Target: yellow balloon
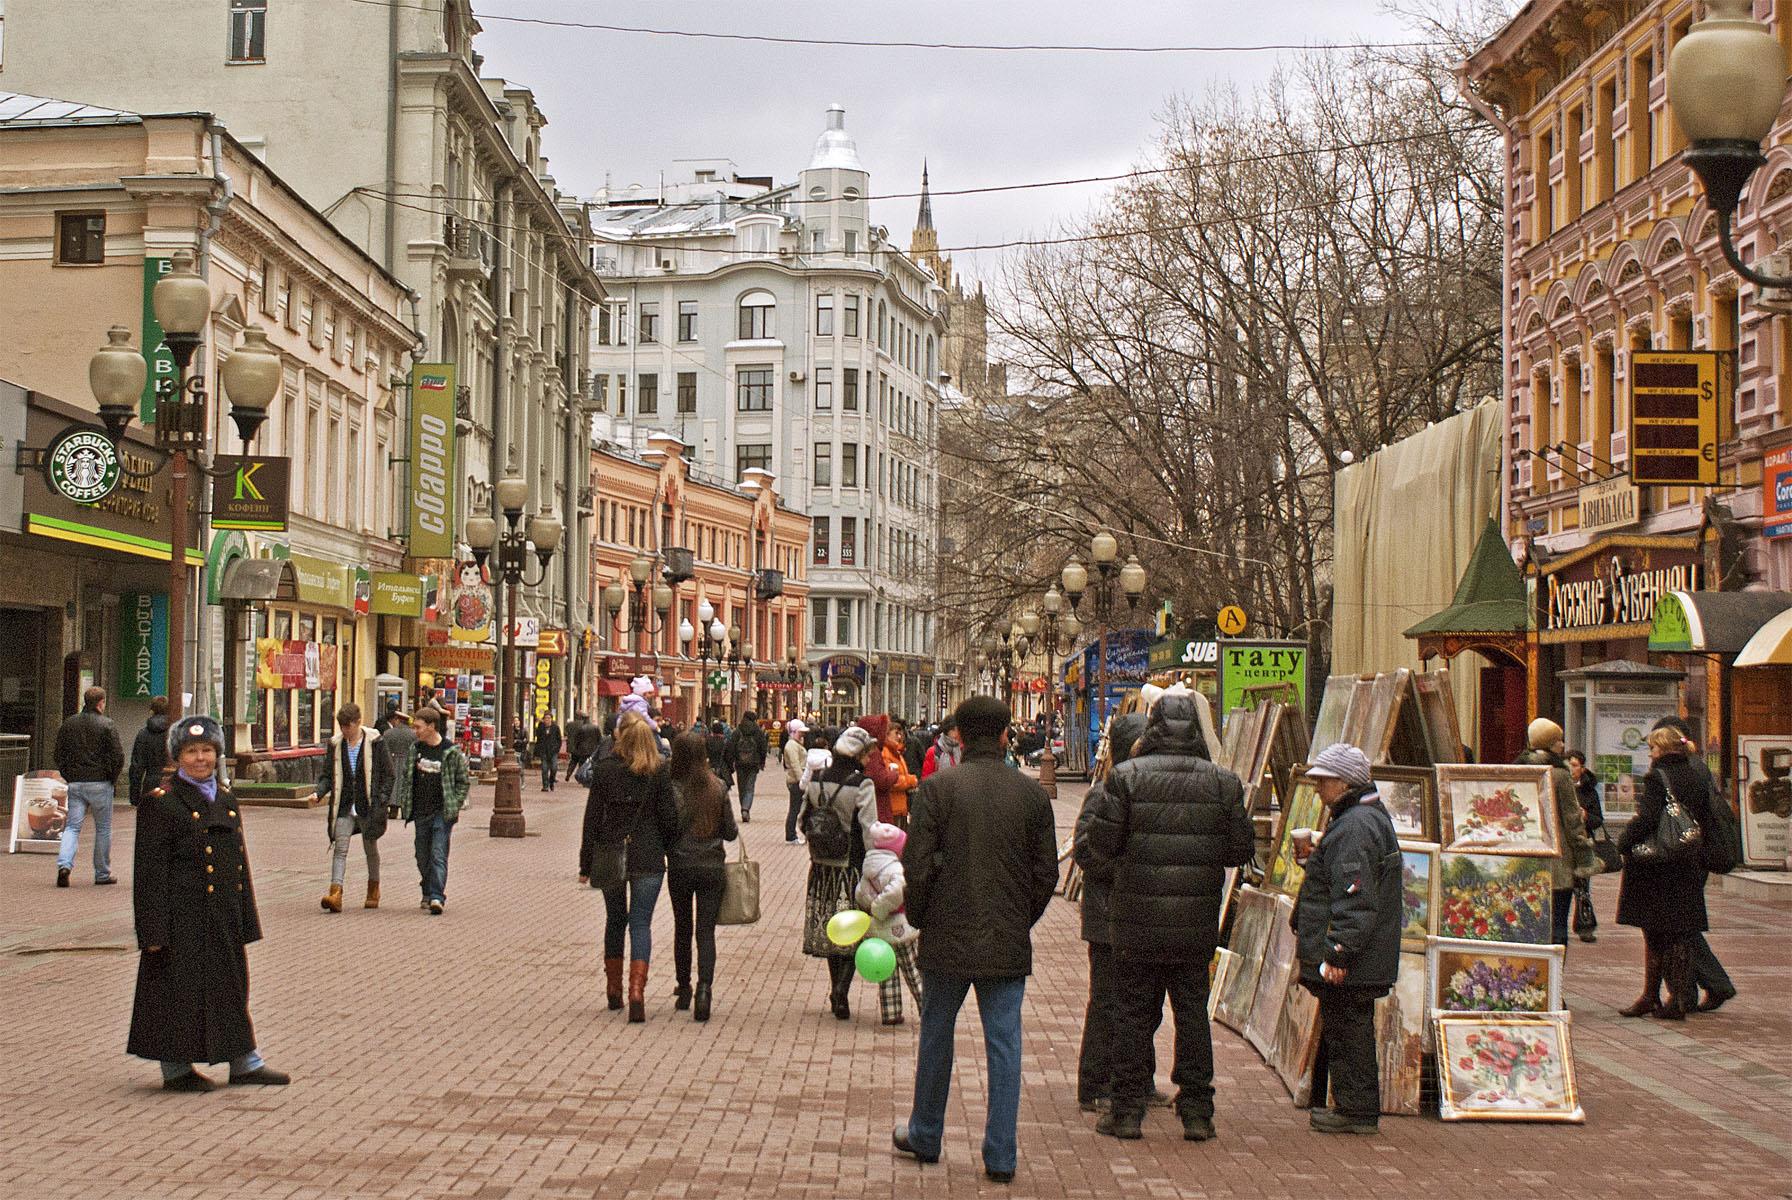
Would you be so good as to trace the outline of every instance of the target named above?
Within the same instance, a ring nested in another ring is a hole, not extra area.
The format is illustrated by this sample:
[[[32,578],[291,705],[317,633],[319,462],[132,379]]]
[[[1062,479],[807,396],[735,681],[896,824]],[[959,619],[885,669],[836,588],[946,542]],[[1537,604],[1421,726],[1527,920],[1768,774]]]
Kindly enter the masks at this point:
[[[856,944],[863,938],[870,928],[871,918],[868,913],[855,908],[836,913],[829,921],[826,928],[827,935],[832,943],[842,947],[848,947]]]

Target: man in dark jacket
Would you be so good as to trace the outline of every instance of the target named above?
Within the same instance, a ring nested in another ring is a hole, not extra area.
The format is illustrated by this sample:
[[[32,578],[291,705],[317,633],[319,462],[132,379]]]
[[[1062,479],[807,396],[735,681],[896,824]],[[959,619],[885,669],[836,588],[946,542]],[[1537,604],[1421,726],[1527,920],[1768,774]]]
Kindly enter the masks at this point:
[[[128,800],[135,807],[150,790],[160,786],[168,763],[166,737],[170,722],[167,714],[169,706],[166,696],[155,696],[150,703],[150,717],[135,737],[131,755],[128,782]]]
[[[1089,877],[1110,883],[1109,912],[1117,1003],[1112,1106],[1097,1125],[1098,1132],[1121,1138],[1138,1138],[1151,1088],[1151,1047],[1167,992],[1177,1024],[1172,1079],[1179,1089],[1175,1102],[1187,1140],[1202,1141],[1213,1138],[1212,1034],[1207,1014],[1208,968],[1216,947],[1226,868],[1247,864],[1254,850],[1254,835],[1238,778],[1210,762],[1199,709],[1206,702],[1198,693],[1166,693],[1151,710],[1136,755],[1111,771],[1089,823],[1086,858]]]
[[[1374,1001],[1392,988],[1398,972],[1403,903],[1402,859],[1394,826],[1372,786],[1369,759],[1356,747],[1341,742],[1321,752],[1307,773],[1331,811],[1323,837],[1305,859],[1305,878],[1298,895],[1292,920],[1296,934],[1301,983],[1318,997],[1320,1042],[1314,1070],[1313,1096],[1324,1098],[1328,1082],[1337,1110],[1315,1107],[1309,1126],[1320,1133],[1376,1133],[1381,1103],[1374,1023]]]
[[[908,922],[921,931],[918,958],[926,999],[922,1012],[913,1106],[908,1122],[893,1132],[895,1148],[928,1163],[939,1158],[951,1077],[956,1019],[967,992],[975,987],[989,1065],[988,1108],[982,1152],[986,1175],[998,1183],[1012,1180],[1017,1160],[1016,1132],[1021,1072],[1021,1004],[1032,961],[1030,930],[1048,906],[1057,878],[1053,809],[1042,787],[1004,764],[1010,709],[994,697],[977,696],[960,705],[955,716],[966,743],[964,763],[928,778],[913,795],[904,861]]]
[[[588,713],[579,710],[566,728],[566,743],[570,770],[576,770],[579,765],[587,761],[596,752],[603,737],[602,729],[592,721]]]
[[[117,882],[110,869],[111,824],[116,782],[125,765],[121,743],[113,722],[104,715],[108,694],[100,687],[89,687],[83,695],[83,710],[63,721],[54,743],[54,761],[68,788],[68,815],[59,846],[56,887],[68,887],[82,826],[90,812],[96,825],[93,855],[94,883],[101,886]]]
[[[756,712],[748,709],[727,741],[726,758],[737,778],[739,786],[740,819],[744,823],[750,822],[750,812],[754,799],[756,781],[769,756],[769,744],[764,730],[759,726]]]
[[[557,783],[558,757],[563,741],[562,731],[551,710],[544,713],[537,722],[534,731],[535,752],[538,756],[543,791],[553,791]]]

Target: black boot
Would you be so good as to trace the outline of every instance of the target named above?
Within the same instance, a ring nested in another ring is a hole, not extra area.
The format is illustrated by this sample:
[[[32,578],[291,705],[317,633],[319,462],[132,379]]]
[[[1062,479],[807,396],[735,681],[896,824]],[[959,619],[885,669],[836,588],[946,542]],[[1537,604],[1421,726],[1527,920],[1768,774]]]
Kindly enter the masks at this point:
[[[828,958],[831,980],[830,1003],[832,1014],[839,1020],[849,1020],[851,1016],[849,994],[853,959],[841,957]]]
[[[1102,1115],[1095,1127],[1097,1132],[1104,1135],[1126,1140],[1135,1140],[1142,1137],[1142,1129],[1143,1113],[1135,1109],[1112,1110]]]
[[[712,994],[711,985],[706,982],[702,982],[697,985],[694,995],[693,1018],[695,1022],[707,1022],[711,1014]]]
[[[680,1011],[688,1010],[691,1006],[692,1000],[692,988],[688,982],[679,982],[675,988],[675,1010]]]

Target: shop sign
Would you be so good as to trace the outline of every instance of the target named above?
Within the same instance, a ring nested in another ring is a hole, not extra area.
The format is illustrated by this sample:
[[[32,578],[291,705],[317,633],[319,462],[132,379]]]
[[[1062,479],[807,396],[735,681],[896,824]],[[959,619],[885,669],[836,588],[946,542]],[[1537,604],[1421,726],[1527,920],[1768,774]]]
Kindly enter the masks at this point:
[[[1709,486],[1717,483],[1718,406],[1720,387],[1719,353],[1714,351],[1638,351],[1632,353],[1630,371],[1632,398],[1630,446],[1630,478],[1635,484]]]
[[[1213,640],[1181,639],[1172,638],[1158,641],[1150,646],[1148,662],[1151,672],[1216,668],[1219,661],[1219,643]]]
[[[94,504],[105,498],[117,487],[121,474],[118,450],[106,432],[90,426],[71,426],[56,436],[45,452],[44,471],[47,483],[56,494],[78,504]]]
[[[166,692],[168,597],[165,593],[131,592],[119,596],[119,677],[121,681],[119,696],[124,699],[148,699]]]
[[[289,553],[288,560],[293,568],[298,600],[305,603],[347,609],[352,607],[353,593],[348,570],[341,564],[297,553]]]
[[[605,678],[630,680],[641,675],[651,676],[657,673],[658,667],[657,655],[636,656],[624,654],[611,654],[600,657],[600,674]]]
[[[1579,528],[1584,533],[1603,532],[1636,524],[1639,519],[1639,489],[1625,477],[1618,476],[1581,487],[1578,492]]]
[[[523,616],[512,619],[509,623],[509,633],[511,645],[516,648],[533,649],[538,646],[541,627],[539,618]]]
[[[168,257],[146,257],[144,263],[141,347],[149,367],[140,403],[140,419],[144,425],[153,425],[156,420],[157,397],[173,392],[178,386],[178,368],[172,351],[167,345],[163,330],[155,315],[153,301],[155,286],[166,275],[172,272],[172,259]]]
[[[567,654],[569,641],[567,631],[563,628],[543,627],[538,630],[538,638],[536,650],[538,658],[562,657]]]
[[[1306,708],[1308,645],[1298,641],[1238,641],[1224,640],[1219,645],[1221,687],[1220,692],[1220,714],[1243,706],[1245,689],[1278,684],[1292,685],[1298,698],[1299,709],[1304,715]]]
[[[455,365],[446,363],[416,363],[411,370],[410,464],[411,486],[408,528],[409,554],[420,557],[445,557],[453,554],[455,535]]]
[[[824,681],[843,678],[850,679],[862,685],[866,678],[866,666],[861,660],[847,656],[833,656],[823,660],[820,664],[820,678]]]
[[[1792,536],[1792,445],[1765,454],[1763,461],[1763,537],[1774,538]]]
[[[1737,737],[1738,789],[1744,865],[1779,868],[1786,863],[1792,826],[1792,737],[1779,735]]]
[[[425,670],[450,674],[465,672],[491,672],[494,666],[494,651],[490,648],[454,645],[450,646],[426,646],[419,650],[420,667]]]
[[[277,532],[287,529],[290,483],[290,458],[223,455],[216,460],[212,491],[212,524],[214,528]]]
[[[370,613],[415,618],[424,614],[425,581],[417,575],[391,572],[373,572],[371,576]]]
[[[538,656],[535,666],[534,677],[534,713],[537,720],[543,718],[550,707],[551,699],[552,664],[550,660]]]
[[[1692,627],[1684,604],[1678,596],[1670,592],[1660,597],[1656,605],[1648,643],[1650,651],[1667,653],[1693,650]]]
[[[946,712],[949,701],[949,685],[947,681],[940,680],[937,688],[938,698],[938,708],[941,714]]]
[[[1221,609],[1216,619],[1217,630],[1226,637],[1236,637],[1244,632],[1247,625],[1247,616],[1243,608],[1237,605],[1228,605]]]
[[[492,640],[494,611],[491,590],[480,567],[471,560],[458,564],[450,600],[449,639],[456,642],[485,643]]]
[[[1649,634],[1659,600],[1671,591],[1699,591],[1700,575],[1697,547],[1683,540],[1668,546],[1642,539],[1627,543],[1620,538],[1547,568],[1540,595],[1543,607],[1540,638],[1547,643]]]

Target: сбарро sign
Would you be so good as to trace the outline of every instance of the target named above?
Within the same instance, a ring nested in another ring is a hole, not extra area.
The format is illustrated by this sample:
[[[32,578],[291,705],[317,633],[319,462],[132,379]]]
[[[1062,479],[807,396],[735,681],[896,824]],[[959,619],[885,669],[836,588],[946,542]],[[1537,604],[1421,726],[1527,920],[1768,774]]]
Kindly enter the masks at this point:
[[[448,557],[453,554],[455,522],[455,365],[446,363],[420,363],[413,366],[411,374],[410,464],[411,490],[408,526],[408,553],[415,557]]]

